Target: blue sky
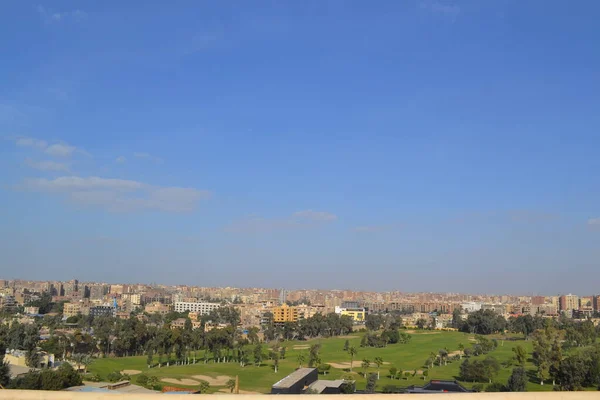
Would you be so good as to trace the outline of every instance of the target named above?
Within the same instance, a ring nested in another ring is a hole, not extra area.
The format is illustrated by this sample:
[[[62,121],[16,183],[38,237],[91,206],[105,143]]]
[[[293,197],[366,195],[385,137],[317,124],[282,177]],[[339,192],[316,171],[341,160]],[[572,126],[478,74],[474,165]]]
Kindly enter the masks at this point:
[[[517,293],[597,293],[600,252],[600,48],[600,4],[595,1],[388,1],[331,1],[100,2],[60,1],[34,3],[15,1],[0,5],[0,184],[0,275],[9,278],[94,280],[209,285],[335,288],[379,290]]]

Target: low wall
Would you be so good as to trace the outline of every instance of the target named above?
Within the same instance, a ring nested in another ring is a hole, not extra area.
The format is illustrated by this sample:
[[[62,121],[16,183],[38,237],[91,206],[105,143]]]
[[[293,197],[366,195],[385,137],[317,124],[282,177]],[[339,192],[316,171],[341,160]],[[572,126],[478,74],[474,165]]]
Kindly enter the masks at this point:
[[[81,393],[58,391],[0,390],[0,400],[69,400],[73,399],[90,400],[142,400],[146,399],[155,400],[159,397],[163,396],[165,400],[204,399],[224,400],[245,399],[274,400],[273,395],[233,395],[229,394],[217,395],[191,395],[184,394],[180,395],[174,394],[165,395],[161,394],[133,394],[111,393]],[[456,393],[434,394],[377,394],[373,395],[363,394],[348,395],[350,400],[383,399],[397,398],[399,400],[455,400],[472,400],[477,399],[502,400],[600,400],[600,393],[596,392],[515,392],[513,393]],[[307,400],[306,395],[279,395],[288,400]],[[318,399],[325,400],[339,400],[341,395],[318,395]]]

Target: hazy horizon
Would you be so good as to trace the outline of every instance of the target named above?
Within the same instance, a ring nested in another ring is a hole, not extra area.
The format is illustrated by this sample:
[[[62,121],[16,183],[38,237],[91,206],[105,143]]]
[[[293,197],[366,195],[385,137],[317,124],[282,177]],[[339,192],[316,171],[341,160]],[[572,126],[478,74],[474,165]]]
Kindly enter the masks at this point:
[[[334,0],[297,2],[146,3],[142,6],[111,1],[96,4],[67,1],[4,4],[0,17],[3,57],[0,74],[5,77],[0,95],[0,276],[34,280],[140,281],[205,286],[293,288],[330,287],[377,291],[534,294],[596,294],[600,252],[600,74],[600,3],[585,0],[574,6],[552,1],[415,1],[354,4]]]

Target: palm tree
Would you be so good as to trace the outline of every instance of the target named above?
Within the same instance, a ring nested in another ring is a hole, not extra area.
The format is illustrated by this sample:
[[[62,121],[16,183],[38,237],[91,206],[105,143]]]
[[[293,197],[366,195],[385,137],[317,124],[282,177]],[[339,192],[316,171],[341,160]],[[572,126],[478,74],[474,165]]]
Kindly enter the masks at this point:
[[[465,348],[463,344],[461,343],[460,342],[458,346],[459,354],[459,358],[462,359],[462,356]]]
[[[432,351],[431,353],[430,351],[430,359],[432,360],[431,364],[431,368],[433,368],[434,363],[437,358],[437,354],[436,353]]]
[[[353,361],[356,354],[357,354],[357,350],[355,346],[351,346],[348,351],[349,355],[350,353],[351,359],[350,368],[350,372],[352,372],[353,365]]]
[[[230,379],[226,382],[226,386],[230,391],[230,393],[233,393],[234,388],[235,390],[235,386],[236,384],[235,379]]]
[[[379,381],[380,377],[380,368],[382,364],[383,366],[383,361],[382,357],[376,357],[375,359],[375,363],[377,366],[377,378]]]
[[[363,359],[363,361],[361,365],[363,369],[363,374],[366,379],[367,368],[368,369],[370,365],[370,360],[368,359]]]
[[[87,370],[89,365],[93,362],[93,358],[89,355],[84,353],[80,359],[80,363],[84,366],[84,374],[87,374]]]

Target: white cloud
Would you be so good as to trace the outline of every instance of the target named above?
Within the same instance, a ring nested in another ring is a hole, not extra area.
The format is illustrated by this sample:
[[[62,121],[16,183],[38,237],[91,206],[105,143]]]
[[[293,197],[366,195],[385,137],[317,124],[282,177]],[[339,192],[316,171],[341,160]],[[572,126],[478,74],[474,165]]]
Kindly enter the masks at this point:
[[[87,13],[84,11],[78,9],[70,11],[57,12],[46,8],[41,5],[36,6],[36,10],[42,17],[46,23],[54,22],[55,23],[68,20],[72,20],[76,22],[80,22],[87,17]]]
[[[72,155],[72,154],[76,149],[76,147],[65,144],[53,144],[46,148],[45,152],[50,155],[60,157],[68,157]]]
[[[126,157],[122,156],[120,156],[115,159],[115,163],[122,164],[126,162],[127,161]]]
[[[17,146],[24,147],[29,147],[43,150],[46,154],[57,157],[68,157],[72,155],[76,152],[91,158],[91,154],[84,150],[75,146],[62,142],[50,144],[44,140],[22,136],[13,136],[11,137],[7,137],[7,139],[14,141]]]
[[[14,139],[17,146],[26,147],[34,147],[38,148],[43,149],[47,147],[47,142],[43,140],[36,139],[27,137],[18,137]]]
[[[311,209],[295,212],[293,215],[295,218],[308,220],[313,221],[333,221],[337,219],[336,215],[326,212],[310,210]]]
[[[27,158],[25,162],[29,167],[43,171],[56,171],[69,172],[69,168],[68,164],[51,161],[35,161],[29,158]]]
[[[132,155],[137,158],[144,159],[157,163],[162,163],[163,161],[161,158],[154,156],[148,153],[140,152],[136,152]]]
[[[195,209],[200,200],[210,197],[210,192],[191,188],[155,186],[132,180],[112,179],[97,177],[89,177],[85,178],[73,176],[64,176],[51,180],[40,178],[26,180],[17,188],[36,192],[62,194],[76,204],[86,206],[98,207],[111,211],[122,211],[155,210],[169,212],[189,212]]]
[[[598,218],[593,218],[588,220],[588,225],[596,227],[600,227],[600,217]]]

